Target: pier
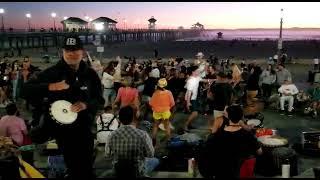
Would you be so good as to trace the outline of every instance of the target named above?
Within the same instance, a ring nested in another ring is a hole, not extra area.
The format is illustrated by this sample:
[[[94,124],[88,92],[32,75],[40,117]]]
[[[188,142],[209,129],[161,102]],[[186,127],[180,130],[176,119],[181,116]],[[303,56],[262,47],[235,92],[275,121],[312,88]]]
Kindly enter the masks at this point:
[[[0,33],[0,51],[5,50],[13,48],[22,48],[20,49],[32,48],[60,47],[65,36],[72,34],[78,35],[83,41],[85,45],[90,44],[98,38],[101,44],[101,45],[112,42],[142,41],[150,41],[154,42],[163,41],[173,41],[179,39],[196,37],[200,35],[202,31],[201,30],[187,29],[178,29],[176,30],[121,30],[102,32],[43,32],[4,32]]]

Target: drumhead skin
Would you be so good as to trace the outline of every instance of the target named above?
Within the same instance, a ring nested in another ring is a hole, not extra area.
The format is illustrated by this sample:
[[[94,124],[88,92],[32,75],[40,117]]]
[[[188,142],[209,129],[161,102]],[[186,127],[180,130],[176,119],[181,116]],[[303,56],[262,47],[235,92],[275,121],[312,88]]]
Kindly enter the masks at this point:
[[[58,123],[63,124],[71,124],[77,119],[78,113],[76,113],[71,111],[71,105],[73,104],[65,100],[59,100],[52,103],[50,110],[53,118],[53,119],[57,121]]]
[[[263,146],[268,147],[278,147],[283,146],[288,144],[288,143],[287,139],[281,137],[275,136],[265,135],[267,136],[264,136],[258,137],[258,140]]]
[[[257,126],[261,125],[261,121],[258,119],[251,119],[247,121],[247,125],[252,125]]]

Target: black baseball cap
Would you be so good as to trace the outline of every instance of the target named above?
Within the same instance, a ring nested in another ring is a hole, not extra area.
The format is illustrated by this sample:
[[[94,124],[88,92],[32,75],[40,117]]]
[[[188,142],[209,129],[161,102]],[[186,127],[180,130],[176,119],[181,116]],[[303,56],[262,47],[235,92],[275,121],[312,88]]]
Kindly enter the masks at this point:
[[[74,35],[65,37],[64,41],[63,42],[63,49],[69,50],[73,51],[83,49],[83,44],[81,40],[78,36],[72,36]]]

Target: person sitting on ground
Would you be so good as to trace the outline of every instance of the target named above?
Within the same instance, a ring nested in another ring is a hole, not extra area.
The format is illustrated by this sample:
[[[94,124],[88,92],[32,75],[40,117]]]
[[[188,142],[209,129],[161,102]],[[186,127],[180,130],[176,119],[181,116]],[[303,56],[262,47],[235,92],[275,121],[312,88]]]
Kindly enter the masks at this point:
[[[240,168],[243,161],[257,154],[262,154],[262,150],[257,140],[253,134],[247,131],[241,126],[240,121],[243,117],[243,112],[242,108],[238,105],[234,105],[227,108],[227,116],[229,120],[229,124],[227,125],[217,133],[213,135],[208,137],[206,144],[207,152],[209,152],[207,160],[210,165],[208,168],[209,173],[216,178],[239,178],[240,174]]]
[[[303,90],[299,90],[299,92],[296,96],[297,103],[296,104],[297,107],[305,107],[311,99],[310,95],[306,92]]]
[[[165,78],[163,78],[158,81],[157,89],[153,94],[149,102],[150,105],[153,111],[153,120],[154,118],[152,137],[153,143],[155,146],[156,142],[156,137],[158,129],[158,127],[162,122],[164,125],[164,127],[166,131],[166,136],[167,140],[169,140],[171,135],[170,121],[169,120],[171,116],[171,110],[175,104],[173,96],[171,92],[171,91],[165,89],[166,85],[167,87],[167,82]]]
[[[224,127],[229,125],[229,121],[228,114],[231,108],[228,107],[239,106],[237,105],[232,105],[230,106],[226,106],[225,110],[224,111],[223,116],[221,116],[215,119],[213,123],[213,125],[211,129],[211,133],[216,134],[214,133],[218,133],[224,129]],[[240,120],[239,123],[242,128],[248,131],[249,131],[253,130],[254,126],[255,125],[249,125],[245,124],[243,120]]]
[[[25,135],[27,135],[27,127],[24,120],[23,119],[19,117],[19,112],[16,106],[17,105],[13,103],[8,105],[7,104],[6,111],[7,115],[3,116],[0,121],[0,136],[4,136],[12,138],[13,142],[18,145],[20,146],[23,145]]]
[[[314,87],[313,87],[307,90],[307,92],[311,97],[311,103],[307,109],[308,109],[308,113],[312,113],[313,118],[314,117],[317,117],[318,111],[320,108],[320,83],[316,83],[315,82]]]
[[[297,88],[291,81],[291,80],[286,79],[279,89],[278,90],[279,93],[281,93],[280,100],[280,107],[281,111],[280,115],[284,115],[285,113],[284,105],[287,100],[289,104],[288,107],[288,116],[292,116],[292,113],[294,101],[294,95],[295,95],[299,92]]]
[[[144,177],[152,172],[156,167],[159,163],[158,159],[154,158],[154,148],[150,137],[147,132],[136,128],[133,124],[134,113],[134,109],[130,106],[125,106],[120,109],[119,114],[119,118],[121,125],[117,130],[113,131],[109,137],[108,136],[105,152],[106,157],[112,157],[113,161],[113,168],[116,176],[125,176]]]
[[[111,106],[107,106],[104,108],[104,112],[98,116],[96,120],[97,128],[97,139],[98,143],[103,144],[107,141],[108,136],[110,136],[111,132],[112,132],[120,127],[120,123],[115,114],[113,113],[112,108]]]

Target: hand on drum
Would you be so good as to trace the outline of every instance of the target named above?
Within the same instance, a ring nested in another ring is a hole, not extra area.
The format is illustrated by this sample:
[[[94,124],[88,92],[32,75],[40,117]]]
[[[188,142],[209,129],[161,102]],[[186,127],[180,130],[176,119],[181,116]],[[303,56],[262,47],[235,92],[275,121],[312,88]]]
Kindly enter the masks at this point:
[[[66,80],[62,80],[62,81],[54,83],[50,83],[48,89],[49,87],[49,91],[58,91],[68,89],[70,86],[64,81]]]
[[[87,105],[85,103],[81,102],[78,102],[74,103],[71,107],[71,111],[74,112],[78,113],[79,112],[83,110],[87,109]]]

